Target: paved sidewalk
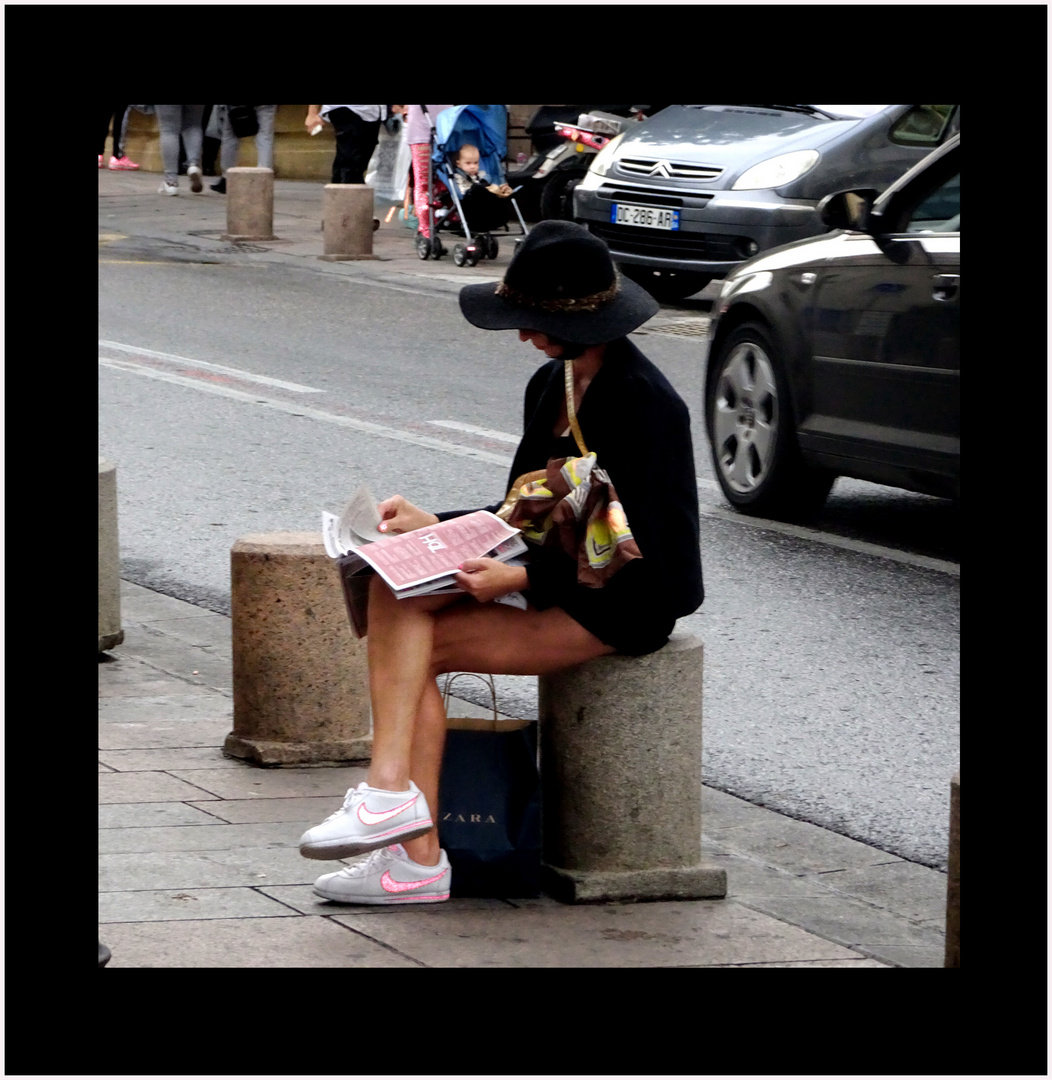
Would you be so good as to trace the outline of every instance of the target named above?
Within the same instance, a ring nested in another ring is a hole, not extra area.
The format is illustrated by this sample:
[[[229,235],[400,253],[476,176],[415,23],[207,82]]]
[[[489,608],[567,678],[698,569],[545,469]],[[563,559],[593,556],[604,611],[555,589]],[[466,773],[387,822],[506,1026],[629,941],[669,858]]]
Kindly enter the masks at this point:
[[[567,906],[545,897],[534,900],[455,899],[439,905],[374,909],[329,903],[313,895],[311,882],[328,868],[299,857],[297,842],[302,831],[335,809],[347,788],[365,776],[362,767],[261,768],[224,756],[220,747],[232,726],[230,619],[125,581],[121,584],[124,642],[99,662],[99,937],[114,951],[109,967],[942,967],[947,876],[809,824],[790,819],[710,788],[704,788],[702,858],[727,870],[728,894],[725,900]],[[457,714],[469,715],[474,706],[457,701]]]
[[[501,279],[514,251],[515,238],[523,235],[514,214],[507,235],[496,231],[500,252],[494,260],[483,259],[475,266],[456,267],[452,255],[454,245],[464,239],[447,232],[439,233],[449,253],[438,260],[420,260],[415,248],[415,218],[412,229],[399,221],[396,212],[386,221],[392,204],[378,201],[374,212],[382,223],[373,236],[373,259],[339,262],[324,262],[321,212],[324,183],[317,181],[276,180],[274,187],[273,241],[241,243],[221,240],[227,229],[227,198],[209,190],[214,178],[206,178],[203,193],[192,195],[185,177],[180,177],[180,194],[174,198],[157,194],[161,175],[141,172],[99,171],[99,260],[125,262],[164,260],[248,264],[260,262],[294,263],[317,272],[411,287],[453,292],[468,283]],[[667,328],[666,332],[697,334],[702,327],[683,322],[693,309],[705,324],[717,286],[714,282],[685,305],[687,312],[660,313],[649,325]]]

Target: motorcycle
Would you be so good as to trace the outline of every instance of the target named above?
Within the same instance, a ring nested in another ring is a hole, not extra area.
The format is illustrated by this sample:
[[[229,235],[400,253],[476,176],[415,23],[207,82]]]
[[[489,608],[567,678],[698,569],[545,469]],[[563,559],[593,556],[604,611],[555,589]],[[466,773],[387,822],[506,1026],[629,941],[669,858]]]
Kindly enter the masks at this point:
[[[665,105],[615,105],[571,106],[541,106],[525,128],[537,152],[520,169],[508,172],[508,183],[522,188],[518,203],[529,220],[559,219],[571,220],[573,215],[572,192],[586,174],[593,158],[618,131],[622,122],[646,119]]]

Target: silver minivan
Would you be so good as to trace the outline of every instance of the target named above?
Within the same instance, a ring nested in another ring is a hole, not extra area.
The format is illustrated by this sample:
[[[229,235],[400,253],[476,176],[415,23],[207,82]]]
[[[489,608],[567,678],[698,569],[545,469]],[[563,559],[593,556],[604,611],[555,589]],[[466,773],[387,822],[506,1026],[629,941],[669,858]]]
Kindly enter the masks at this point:
[[[574,192],[574,218],[606,242],[623,272],[644,286],[659,300],[672,301],[689,296],[761,251],[828,231],[817,212],[818,201],[833,191],[855,188],[883,190],[959,128],[959,105],[671,105],[644,122],[630,124],[599,153]]]

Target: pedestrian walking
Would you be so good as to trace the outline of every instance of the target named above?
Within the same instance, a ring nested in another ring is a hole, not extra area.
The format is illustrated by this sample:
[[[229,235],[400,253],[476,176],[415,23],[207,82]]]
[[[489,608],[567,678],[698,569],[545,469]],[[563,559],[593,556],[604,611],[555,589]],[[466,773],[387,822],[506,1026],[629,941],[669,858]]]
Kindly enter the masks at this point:
[[[104,168],[105,143],[112,127],[112,149],[107,168],[116,171],[125,171],[138,170],[140,165],[131,161],[124,149],[124,140],[129,104],[103,106],[102,111],[98,163],[100,169]]]
[[[241,136],[236,132],[232,123],[228,105],[214,106],[221,111],[220,122],[222,137],[220,152],[221,177],[217,183],[211,185],[211,189],[221,194],[226,194],[226,172],[238,165],[240,152]],[[256,149],[257,167],[273,169],[274,129],[277,105],[255,105],[248,107],[254,111],[257,130],[254,136]]]
[[[164,173],[164,179],[158,190],[162,195],[178,196],[179,147],[181,138],[187,164],[187,174],[192,192],[199,193],[203,189],[201,161],[202,157],[204,104],[198,105],[156,105],[160,135],[160,148]]]
[[[460,290],[460,309],[470,323],[486,330],[517,330],[520,339],[548,357],[525,388],[524,431],[509,474],[509,497],[494,506],[531,541],[528,566],[514,566],[489,558],[466,560],[455,579],[464,593],[399,600],[378,575],[370,583],[367,645],[374,735],[368,778],[347,793],[341,808],[301,837],[300,852],[310,859],[337,859],[369,852],[368,858],[317,879],[314,891],[329,900],[369,904],[425,903],[448,899],[452,872],[434,821],[447,720],[436,678],[451,672],[544,675],[612,652],[645,655],[665,645],[678,617],[693,613],[703,600],[696,483],[689,410],[669,382],[626,336],[660,310],[647,291],[618,274],[605,243],[571,221],[544,221],[531,230],[510,263],[502,283],[469,285]],[[470,511],[431,514],[396,494],[379,504],[382,532],[402,534]],[[570,505],[544,503],[540,477],[550,486],[591,472],[591,487],[580,519]],[[526,609],[490,602],[517,591],[527,597]],[[546,532],[528,519],[539,502],[538,519],[561,522]]]

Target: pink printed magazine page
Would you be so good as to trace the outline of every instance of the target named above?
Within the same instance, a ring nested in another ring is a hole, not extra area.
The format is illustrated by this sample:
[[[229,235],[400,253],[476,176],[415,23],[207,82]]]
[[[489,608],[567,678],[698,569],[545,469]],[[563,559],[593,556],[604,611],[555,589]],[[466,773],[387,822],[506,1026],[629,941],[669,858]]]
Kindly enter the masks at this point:
[[[412,587],[454,573],[463,561],[484,556],[518,531],[487,511],[477,511],[407,533],[383,538],[358,548],[356,553],[376,570],[390,587],[396,591]]]

